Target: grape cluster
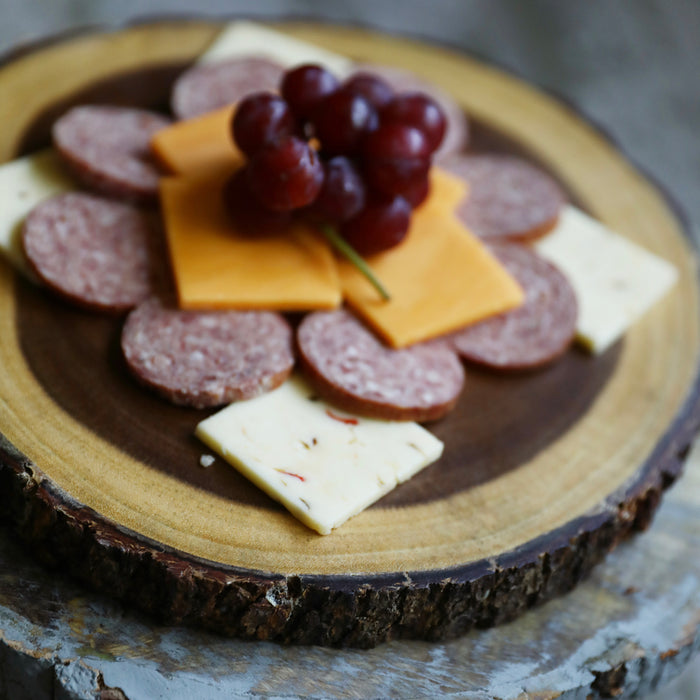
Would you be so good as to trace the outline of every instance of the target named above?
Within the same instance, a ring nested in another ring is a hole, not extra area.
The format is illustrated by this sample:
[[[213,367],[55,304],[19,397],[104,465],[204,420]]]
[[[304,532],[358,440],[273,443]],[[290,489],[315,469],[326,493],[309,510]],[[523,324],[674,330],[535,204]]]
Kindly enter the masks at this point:
[[[428,177],[432,155],[441,143],[446,129],[446,119],[440,107],[423,93],[395,93],[385,81],[369,73],[357,73],[341,84],[328,70],[308,63],[286,72],[280,85],[280,95],[264,92],[252,94],[240,103],[232,121],[232,133],[237,146],[248,158],[247,164],[226,186],[224,196],[231,213],[246,224],[257,220],[263,229],[288,221],[292,212],[302,212],[313,220],[334,226],[348,243],[361,255],[370,255],[398,244],[406,235],[412,210],[426,198],[429,190]]]

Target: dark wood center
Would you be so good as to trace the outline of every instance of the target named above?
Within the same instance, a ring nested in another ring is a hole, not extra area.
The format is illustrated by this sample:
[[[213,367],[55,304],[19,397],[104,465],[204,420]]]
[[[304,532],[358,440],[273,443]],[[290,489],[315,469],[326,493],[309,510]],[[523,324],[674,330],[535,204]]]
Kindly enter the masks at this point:
[[[207,469],[200,467],[200,456],[209,451],[192,436],[195,424],[211,413],[174,407],[137,385],[128,373],[121,356],[119,342],[122,321],[77,310],[23,281],[18,281],[16,290],[18,331],[22,350],[35,376],[52,398],[78,421],[137,459],[194,486],[238,502],[275,509],[280,507],[220,459]],[[416,504],[440,499],[497,477],[528,461],[580,419],[613,372],[620,352],[618,345],[597,359],[573,349],[552,367],[534,373],[503,375],[469,369],[466,386],[456,411],[429,428],[447,445],[441,460],[382,499],[375,507]],[[50,127],[56,117],[73,104],[106,103],[165,109],[173,78],[184,68],[180,65],[146,69],[102,81],[44,112],[28,128],[19,150],[26,153],[49,144]],[[471,148],[529,156],[520,147],[481,124],[473,124]]]

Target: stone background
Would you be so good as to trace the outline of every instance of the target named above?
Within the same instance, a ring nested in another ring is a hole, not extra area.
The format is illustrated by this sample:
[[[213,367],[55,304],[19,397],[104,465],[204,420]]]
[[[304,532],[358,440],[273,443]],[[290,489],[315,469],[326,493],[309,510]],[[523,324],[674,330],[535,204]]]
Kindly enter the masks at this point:
[[[151,0],[0,0],[0,53],[50,34],[92,25],[115,26],[133,18],[167,14],[224,17],[236,15],[312,17],[377,27],[387,31],[444,43],[482,57],[571,102],[602,128],[636,164],[651,176],[681,208],[697,233],[700,227],[700,4],[697,0],[589,0],[585,2],[542,0]],[[659,698],[695,699],[700,697],[700,664],[696,661],[671,688],[657,694]]]

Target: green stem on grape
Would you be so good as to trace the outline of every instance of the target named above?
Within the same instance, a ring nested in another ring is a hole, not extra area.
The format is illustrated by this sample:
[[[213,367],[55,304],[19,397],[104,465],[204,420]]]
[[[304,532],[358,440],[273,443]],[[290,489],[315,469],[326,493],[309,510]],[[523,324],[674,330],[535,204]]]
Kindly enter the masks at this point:
[[[357,268],[360,273],[371,283],[385,301],[389,301],[391,297],[380,281],[376,277],[370,268],[360,255],[342,238],[332,226],[325,224],[321,224],[319,228],[331,245],[353,265]]]

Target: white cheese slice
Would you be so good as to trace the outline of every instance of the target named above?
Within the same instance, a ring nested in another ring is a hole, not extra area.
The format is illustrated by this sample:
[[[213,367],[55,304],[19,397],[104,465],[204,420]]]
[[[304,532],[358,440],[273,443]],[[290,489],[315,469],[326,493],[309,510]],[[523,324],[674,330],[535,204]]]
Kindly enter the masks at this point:
[[[22,252],[20,239],[22,223],[32,208],[44,199],[64,191],[74,189],[75,185],[71,178],[62,170],[58,155],[51,148],[37,153],[0,165],[0,250],[19,271],[32,278]]]
[[[346,57],[255,23],[246,21],[235,21],[228,24],[208,48],[198,59],[198,63],[209,63],[239,57],[255,55],[268,57],[287,67],[305,63],[321,63],[338,77],[343,77],[350,72],[353,62]]]
[[[579,314],[577,325],[577,340],[592,353],[602,353],[616,341],[675,284],[679,274],[673,265],[611,230],[572,206],[566,206],[562,213],[557,228],[535,244],[537,251],[561,269],[571,282],[578,298]]]
[[[299,377],[294,376],[279,388],[254,399],[235,403],[199,423],[195,432],[198,437],[270,496],[281,503],[304,524],[322,534],[326,534],[440,457],[444,444],[417,423],[384,421],[351,416],[316,398],[312,389]]]

